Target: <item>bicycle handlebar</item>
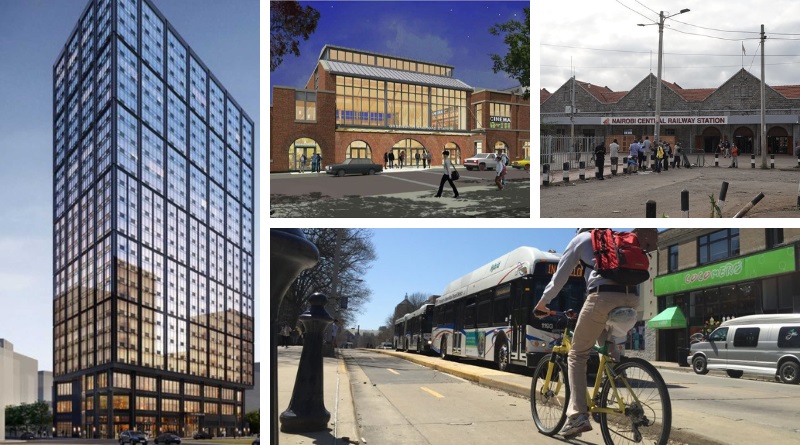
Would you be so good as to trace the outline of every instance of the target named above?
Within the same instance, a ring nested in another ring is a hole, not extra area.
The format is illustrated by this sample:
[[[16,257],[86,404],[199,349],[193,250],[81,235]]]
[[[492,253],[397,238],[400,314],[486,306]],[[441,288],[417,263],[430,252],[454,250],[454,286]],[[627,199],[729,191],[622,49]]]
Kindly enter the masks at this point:
[[[561,316],[565,317],[569,319],[578,319],[578,313],[569,308],[567,311],[557,311],[553,310],[547,311],[541,311],[534,309],[534,316],[541,318],[547,316]]]

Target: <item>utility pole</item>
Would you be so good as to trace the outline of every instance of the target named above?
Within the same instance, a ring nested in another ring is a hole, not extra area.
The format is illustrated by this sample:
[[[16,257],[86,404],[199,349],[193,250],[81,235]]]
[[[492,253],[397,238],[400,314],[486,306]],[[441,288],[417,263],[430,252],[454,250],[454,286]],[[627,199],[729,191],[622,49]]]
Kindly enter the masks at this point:
[[[571,97],[570,114],[570,146],[568,152],[575,149],[574,136],[574,126],[575,104],[575,74],[573,71],[573,75],[571,81],[571,88],[570,93]]]
[[[661,83],[663,63],[663,31],[665,19],[681,14],[691,11],[690,9],[681,9],[678,13],[667,16],[664,15],[664,11],[660,11],[658,24],[659,30],[658,57],[657,77],[656,96],[655,125],[655,130],[653,144],[657,144],[660,139],[660,125],[661,103],[661,93],[662,87]],[[638,24],[638,26],[647,26],[647,24]]]
[[[760,104],[760,126],[761,132],[760,143],[762,168],[767,168],[767,133],[765,119],[765,46],[764,46],[766,37],[764,30],[764,26],[762,23],[760,36],[761,46],[761,76],[760,93],[761,97]]]

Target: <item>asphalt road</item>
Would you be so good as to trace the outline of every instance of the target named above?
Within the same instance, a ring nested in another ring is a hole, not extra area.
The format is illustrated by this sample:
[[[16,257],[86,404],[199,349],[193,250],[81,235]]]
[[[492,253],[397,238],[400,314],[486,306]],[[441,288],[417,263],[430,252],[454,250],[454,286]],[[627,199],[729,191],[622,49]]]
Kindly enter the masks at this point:
[[[689,217],[711,217],[711,194],[718,200],[723,180],[729,183],[726,201],[722,210],[722,217],[732,217],[760,193],[764,192],[764,198],[746,214],[749,218],[772,217],[800,217],[797,207],[798,183],[800,179],[800,169],[794,168],[797,160],[789,158],[776,159],[776,169],[750,168],[749,159],[741,159],[739,169],[727,168],[729,159],[720,159],[720,167],[713,167],[713,156],[707,156],[706,167],[671,169],[660,174],[649,172],[642,174],[610,176],[606,168],[606,180],[600,181],[593,178],[593,173],[587,173],[587,181],[578,180],[578,171],[573,172],[569,183],[563,183],[561,172],[554,172],[550,187],[540,187],[540,217],[561,217],[574,218],[599,217],[603,218],[626,217],[646,217],[646,201],[651,200],[656,202],[656,217],[683,217],[681,205],[681,192],[686,189],[689,193]]]
[[[530,218],[530,173],[522,170],[508,169],[506,190],[498,191],[494,184],[494,171],[467,171],[462,167],[457,167],[462,178],[455,182],[460,194],[459,199],[454,199],[452,189],[446,184],[441,198],[434,197],[443,173],[443,168],[390,170],[371,176],[354,175],[340,178],[325,174],[293,173],[271,174],[270,179],[270,216],[278,218],[313,217],[319,218],[336,217],[380,218],[478,217]]]

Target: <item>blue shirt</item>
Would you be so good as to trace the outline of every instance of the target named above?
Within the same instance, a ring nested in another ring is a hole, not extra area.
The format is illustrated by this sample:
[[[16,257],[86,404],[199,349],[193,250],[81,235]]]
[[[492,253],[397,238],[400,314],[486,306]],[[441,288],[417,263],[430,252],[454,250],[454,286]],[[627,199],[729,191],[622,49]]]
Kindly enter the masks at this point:
[[[541,300],[548,304],[555,298],[566,283],[575,267],[582,262],[592,267],[584,267],[584,277],[588,288],[609,284],[618,284],[612,280],[602,277],[593,269],[595,262],[591,238],[591,231],[587,231],[576,235],[570,242],[566,248],[560,260],[556,271],[544,291]]]

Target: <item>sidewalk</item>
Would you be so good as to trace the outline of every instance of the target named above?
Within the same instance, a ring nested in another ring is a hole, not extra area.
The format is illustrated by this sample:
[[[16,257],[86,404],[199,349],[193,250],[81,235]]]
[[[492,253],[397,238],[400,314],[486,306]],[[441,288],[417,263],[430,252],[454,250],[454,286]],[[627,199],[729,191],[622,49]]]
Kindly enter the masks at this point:
[[[323,380],[325,408],[330,412],[331,418],[326,431],[292,434],[280,432],[279,437],[279,445],[346,445],[352,443],[358,443],[359,438],[355,421],[354,403],[351,394],[349,377],[345,368],[344,361],[340,358],[323,357]],[[288,408],[292,396],[298,367],[303,346],[292,346],[288,348],[278,347],[278,404],[279,414]]]

